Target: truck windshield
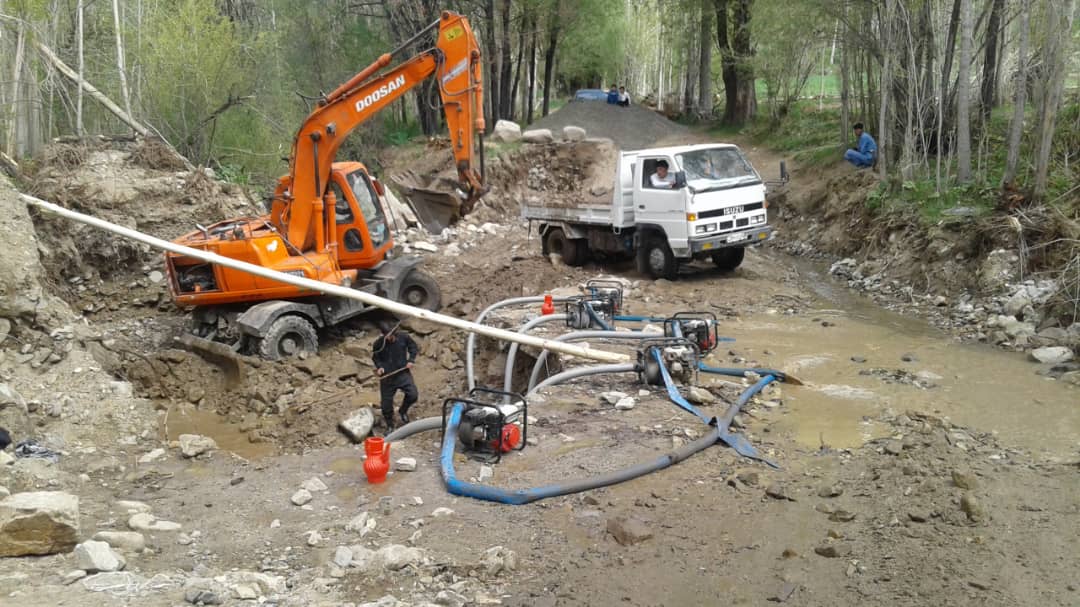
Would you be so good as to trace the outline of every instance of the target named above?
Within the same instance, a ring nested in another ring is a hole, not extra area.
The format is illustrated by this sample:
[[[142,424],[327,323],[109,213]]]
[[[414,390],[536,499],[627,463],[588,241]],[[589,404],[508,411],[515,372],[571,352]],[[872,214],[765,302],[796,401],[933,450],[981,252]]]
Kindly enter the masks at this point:
[[[359,170],[349,174],[347,178],[350,186],[369,231],[373,247],[377,248],[386,242],[388,234],[386,222],[374,191],[367,180],[363,171]]]
[[[760,180],[750,164],[737,148],[712,148],[678,154],[676,158],[686,175],[687,183],[693,189],[699,191],[729,187],[747,182]]]

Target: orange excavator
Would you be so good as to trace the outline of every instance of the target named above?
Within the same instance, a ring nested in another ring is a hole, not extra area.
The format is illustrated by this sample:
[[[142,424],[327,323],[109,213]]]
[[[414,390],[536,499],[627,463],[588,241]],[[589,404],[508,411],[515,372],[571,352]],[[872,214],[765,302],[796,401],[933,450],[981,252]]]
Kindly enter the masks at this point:
[[[464,215],[484,192],[482,70],[480,50],[466,17],[445,11],[440,19],[390,53],[385,54],[336,89],[323,96],[297,132],[292,150],[289,174],[279,178],[268,215],[225,220],[184,235],[174,242],[290,274],[358,289],[432,311],[440,306],[440,289],[433,278],[419,269],[420,258],[390,256],[394,245],[383,202],[384,187],[360,162],[335,162],[336,152],[349,133],[427,78],[435,77],[445,113],[459,181],[453,194]],[[318,349],[318,329],[336,325],[371,308],[354,300],[332,297],[169,252],[164,260],[172,296],[177,305],[194,308],[193,334],[185,343],[193,340],[238,352],[256,354],[271,360]],[[397,54],[436,30],[436,45],[388,69]]]

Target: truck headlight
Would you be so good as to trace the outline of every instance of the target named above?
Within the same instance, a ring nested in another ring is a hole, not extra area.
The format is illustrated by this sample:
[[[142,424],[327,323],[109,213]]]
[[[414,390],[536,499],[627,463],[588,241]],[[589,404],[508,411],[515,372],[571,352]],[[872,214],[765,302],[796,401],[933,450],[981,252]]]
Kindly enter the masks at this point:
[[[750,222],[752,226],[753,225],[765,223],[766,219],[766,214],[759,214],[759,215],[752,217]]]
[[[717,228],[715,223],[706,224],[700,225],[695,227],[695,233],[701,234],[713,231]]]

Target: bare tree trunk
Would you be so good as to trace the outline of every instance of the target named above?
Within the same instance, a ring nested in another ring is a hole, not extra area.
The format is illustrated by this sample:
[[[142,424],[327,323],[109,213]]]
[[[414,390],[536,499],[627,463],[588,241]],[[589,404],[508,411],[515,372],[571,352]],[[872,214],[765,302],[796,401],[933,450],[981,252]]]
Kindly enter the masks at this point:
[[[1004,187],[1010,186],[1015,182],[1018,168],[1026,103],[1027,99],[1028,55],[1031,0],[1022,0],[1021,5],[1020,38],[1019,42],[1018,67],[1016,78],[1016,88],[1012,121],[1010,127],[1006,165],[1001,184]]]
[[[968,183],[972,180],[971,163],[970,96],[970,75],[972,59],[973,31],[973,24],[971,0],[962,0],[961,13],[961,31],[959,70],[957,88],[957,119],[956,123],[957,139],[958,182],[963,183]]]
[[[511,118],[511,81],[512,59],[512,47],[510,26],[512,9],[511,0],[502,0],[500,50],[499,54],[500,68],[499,84],[500,88],[499,99],[499,117]]]
[[[998,71],[999,66],[998,53],[998,40],[1001,35],[1001,16],[1004,11],[1004,0],[993,0],[987,28],[980,99],[980,110],[984,120],[988,119],[993,108],[997,103]]]
[[[18,156],[17,148],[19,127],[20,89],[20,83],[23,70],[23,64],[25,52],[26,30],[24,22],[19,22],[15,46],[10,93],[10,105],[7,140],[5,150],[10,157]]]
[[[882,49],[884,57],[884,63],[881,74],[880,92],[881,96],[878,133],[878,169],[882,178],[887,177],[888,161],[888,147],[891,142],[890,124],[887,118],[889,107],[888,103],[891,87],[893,64],[893,38],[895,2],[899,0],[886,0],[885,7],[885,15],[882,21]]]
[[[529,53],[528,80],[525,118],[524,123],[528,124],[532,123],[535,101],[536,78],[537,64],[537,31],[538,19],[534,14],[531,26]]]
[[[960,23],[960,17],[962,0],[954,0],[944,53],[944,57],[942,71],[942,85],[943,93],[946,98],[950,97],[949,84],[951,81],[951,75],[956,43],[957,34]]]
[[[841,63],[841,109],[840,136],[839,140],[841,149],[845,149],[850,138],[850,92],[850,80],[849,76],[851,48],[848,43],[847,8],[847,0],[843,0],[844,36],[840,41]]]
[[[658,60],[657,64],[658,78],[657,109],[663,112],[664,106],[664,64],[664,52],[665,46],[663,38],[664,23],[662,20],[658,29]]]
[[[1041,201],[1047,190],[1055,123],[1059,107],[1062,101],[1068,61],[1068,49],[1071,36],[1075,10],[1076,0],[1065,0],[1061,2],[1048,3],[1046,31],[1049,43],[1046,52],[1046,76],[1043,83],[1048,89],[1043,98],[1038,129],[1034,187],[1032,197],[1037,201]]]
[[[706,118],[712,114],[713,97],[712,90],[711,67],[712,63],[711,56],[714,16],[707,5],[703,2],[701,7],[699,41],[698,76],[698,96],[697,111],[702,118]]]
[[[84,74],[84,54],[83,50],[84,32],[84,5],[83,0],[77,0],[77,35],[78,81],[85,81]],[[84,133],[83,110],[83,90],[80,85],[77,89],[76,124],[76,134],[81,137]]]
[[[552,90],[557,45],[559,38],[561,24],[560,23],[560,16],[561,0],[557,0],[553,9],[549,25],[548,42],[545,52],[544,77],[544,93],[542,107],[542,116],[547,116],[549,113]]]
[[[121,26],[119,0],[113,0],[112,5],[116,43],[117,59],[117,64],[122,95],[125,111],[130,115],[132,112],[131,108],[130,93],[126,73],[126,65],[124,57],[124,50]]]

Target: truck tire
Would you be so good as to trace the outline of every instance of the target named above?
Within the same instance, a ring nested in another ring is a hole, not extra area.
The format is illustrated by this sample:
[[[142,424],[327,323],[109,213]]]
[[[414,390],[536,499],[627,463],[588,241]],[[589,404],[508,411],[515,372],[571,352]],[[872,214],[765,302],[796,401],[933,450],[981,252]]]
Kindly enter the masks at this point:
[[[583,239],[568,239],[561,228],[554,228],[547,233],[545,241],[548,254],[558,254],[566,265],[575,267],[583,265],[587,261],[588,253],[588,248],[587,241]]]
[[[303,317],[289,314],[278,318],[272,323],[265,336],[258,340],[257,345],[258,354],[263,358],[269,360],[280,360],[297,355],[302,351],[317,353],[318,349],[318,338],[316,330],[312,323]]]
[[[745,255],[745,247],[732,247],[719,250],[712,254],[713,263],[720,269],[728,272],[733,271],[740,266],[744,259]]]
[[[654,279],[663,279],[674,280],[677,276],[678,264],[673,252],[665,240],[654,237],[646,241],[638,251],[638,268],[643,270]]]
[[[399,301],[404,304],[436,312],[441,306],[441,289],[433,277],[419,270],[413,270],[403,279],[399,293]]]

